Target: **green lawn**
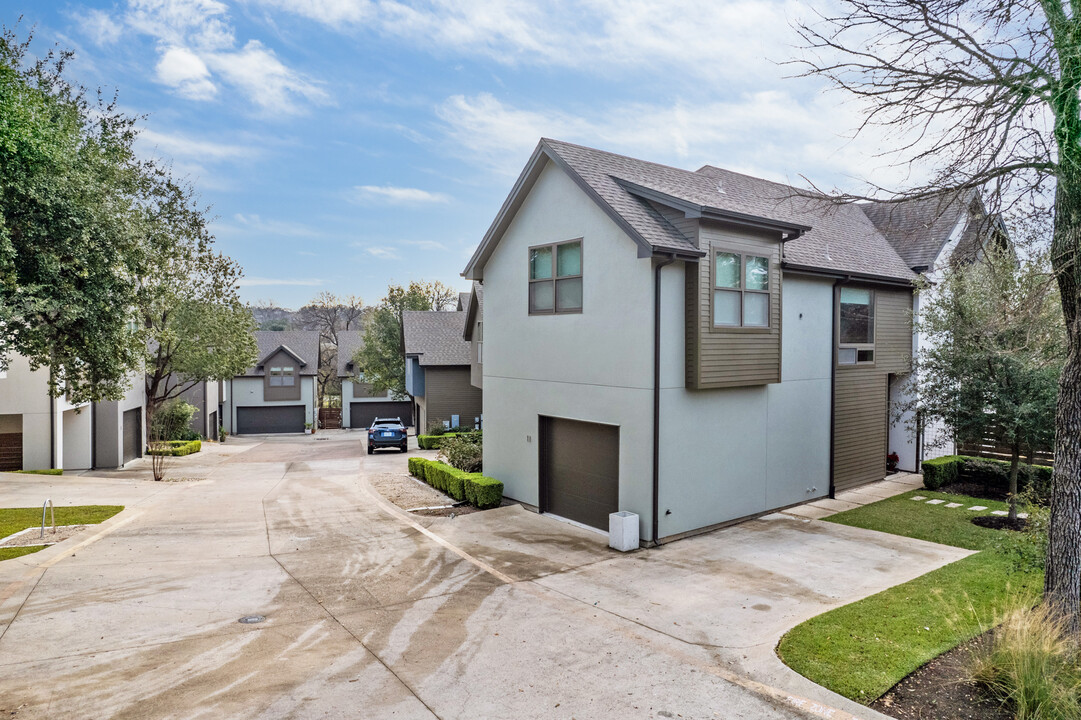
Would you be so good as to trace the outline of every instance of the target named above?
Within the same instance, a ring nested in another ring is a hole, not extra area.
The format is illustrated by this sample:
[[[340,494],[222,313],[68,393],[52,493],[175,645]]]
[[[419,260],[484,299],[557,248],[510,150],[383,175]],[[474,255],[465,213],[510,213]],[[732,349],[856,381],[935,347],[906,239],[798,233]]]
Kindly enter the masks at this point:
[[[71,525],[98,524],[123,510],[124,506],[94,506],[55,507],[55,519],[57,525]],[[41,527],[41,507],[36,508],[0,508],[0,539],[30,527]],[[45,545],[11,548],[0,548],[0,561],[17,557],[41,550]],[[51,517],[48,513],[45,520],[51,525]]]
[[[981,528],[969,522],[972,516],[1006,508],[1005,503],[919,490],[826,518],[830,522],[896,534],[971,549],[978,553],[868,598],[820,615],[792,629],[780,642],[777,653],[793,669],[817,683],[854,700],[868,704],[931,659],[986,630],[1017,595],[1036,595],[1042,590],[1042,571],[1021,569],[1013,552],[1015,534]],[[953,509],[911,500],[913,494],[963,503],[963,507]],[[987,511],[973,512],[966,509],[975,504],[989,507]]]

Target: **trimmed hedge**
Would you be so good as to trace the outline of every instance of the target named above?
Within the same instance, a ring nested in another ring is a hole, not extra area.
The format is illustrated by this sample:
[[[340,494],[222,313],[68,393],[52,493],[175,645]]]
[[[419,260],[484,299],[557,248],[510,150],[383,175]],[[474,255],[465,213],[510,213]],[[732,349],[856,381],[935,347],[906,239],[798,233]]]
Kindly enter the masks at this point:
[[[482,431],[466,431],[462,432],[449,432],[439,435],[417,435],[418,446],[422,449],[440,449],[444,440],[456,437],[460,435],[467,435],[475,433],[479,433]]]
[[[189,441],[168,441],[151,443],[147,450],[147,454],[178,457],[190,455],[201,451],[201,440],[196,439]]]
[[[922,465],[925,488],[934,490],[957,481],[977,483],[1004,490],[1009,488],[1010,462],[994,459],[954,455],[924,461]],[[1018,474],[1018,483],[1019,491],[1032,488],[1038,497],[1049,497],[1053,469],[1047,466],[1029,465],[1022,460]]]
[[[43,469],[39,470],[19,470],[14,472],[26,474],[32,474],[56,476],[63,475],[63,469]]]
[[[446,493],[456,500],[464,500],[482,509],[498,507],[502,503],[503,487],[502,482],[479,473],[468,473],[441,462],[412,456],[408,462],[410,474],[423,480],[436,489]]]

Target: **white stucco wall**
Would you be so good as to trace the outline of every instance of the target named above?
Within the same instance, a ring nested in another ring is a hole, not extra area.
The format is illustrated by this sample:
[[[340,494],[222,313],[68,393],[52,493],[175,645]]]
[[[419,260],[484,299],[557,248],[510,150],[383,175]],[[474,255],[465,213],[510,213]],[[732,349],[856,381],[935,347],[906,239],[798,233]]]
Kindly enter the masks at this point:
[[[94,421],[97,425],[94,440],[96,447],[95,466],[99,468],[111,468],[123,466],[124,438],[123,416],[126,411],[138,409],[142,418],[140,444],[145,447],[147,430],[145,416],[145,386],[142,373],[130,375],[128,388],[124,397],[118,401],[106,401],[96,404],[94,411]]]
[[[685,390],[683,357],[685,344],[683,314],[684,276],[681,265],[662,270],[662,356],[660,517],[659,534],[663,537],[828,495],[831,391],[832,327],[832,281],[786,274],[782,283],[782,382],[755,387],[692,391]]]
[[[0,414],[18,414],[22,416],[23,450],[23,468],[28,469],[46,469],[51,467],[52,460],[50,422],[50,406],[56,403],[48,396],[48,371],[44,367],[31,372],[28,359],[15,354],[10,359],[6,377],[0,378]],[[58,417],[54,419],[58,431],[62,433],[62,420]],[[58,447],[61,441],[57,439]]]
[[[92,414],[89,406],[69,409],[62,412],[63,437],[62,442],[62,454],[56,465],[66,470],[75,469],[87,469],[91,467],[92,461]]]
[[[506,496],[534,505],[538,504],[538,416],[545,415],[620,426],[620,507],[640,514],[644,533],[649,531],[651,459],[652,295],[650,259],[637,259],[636,246],[566,175],[549,163],[485,267],[485,360],[484,365],[485,473],[504,481]],[[583,313],[534,317],[528,314],[528,247],[569,240],[583,238]]]
[[[228,432],[232,433],[236,425],[236,408],[254,406],[288,406],[301,404],[305,405],[305,422],[315,424],[315,376],[299,376],[301,394],[300,400],[268,401],[264,399],[264,377],[237,377],[232,380],[231,394],[229,404],[229,423]]]

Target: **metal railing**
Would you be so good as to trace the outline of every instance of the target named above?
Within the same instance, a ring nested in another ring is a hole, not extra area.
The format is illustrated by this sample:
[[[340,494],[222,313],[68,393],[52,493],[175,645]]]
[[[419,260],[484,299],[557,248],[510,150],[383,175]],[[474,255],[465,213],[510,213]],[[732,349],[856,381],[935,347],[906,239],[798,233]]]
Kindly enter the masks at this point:
[[[55,512],[52,501],[51,499],[47,499],[43,504],[42,514],[41,533],[40,538],[44,540],[45,534],[45,523],[46,509],[48,509],[51,515],[52,531],[55,535],[56,531]]]

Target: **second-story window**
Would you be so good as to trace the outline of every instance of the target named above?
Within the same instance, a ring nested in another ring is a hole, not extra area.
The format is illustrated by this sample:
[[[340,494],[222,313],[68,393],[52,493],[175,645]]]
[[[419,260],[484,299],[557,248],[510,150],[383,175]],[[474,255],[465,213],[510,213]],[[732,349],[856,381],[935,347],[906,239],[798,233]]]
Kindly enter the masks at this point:
[[[483,323],[478,321],[476,327],[477,349],[477,360],[478,364],[483,364]]]
[[[295,385],[294,370],[294,366],[282,366],[280,367],[271,367],[270,372],[269,385],[272,387],[291,387]]]
[[[866,289],[842,287],[840,291],[838,314],[839,330],[838,365],[870,364],[874,362],[875,329],[874,322],[874,294],[872,290]]]
[[[576,240],[567,242],[529,248],[529,314],[581,313],[583,305],[582,265],[582,240]]]
[[[769,258],[760,256],[730,252],[716,252],[715,257],[713,304],[713,326],[718,327],[768,328],[770,313],[770,277]]]

